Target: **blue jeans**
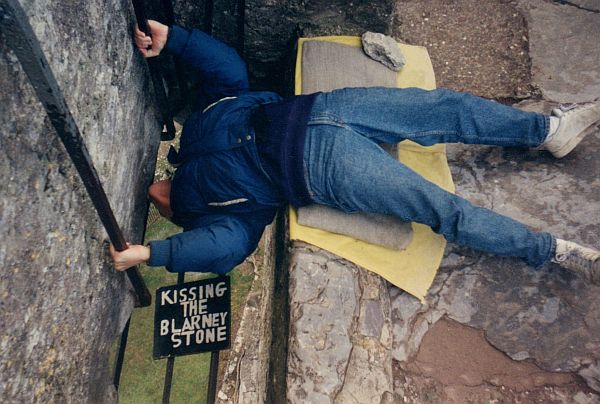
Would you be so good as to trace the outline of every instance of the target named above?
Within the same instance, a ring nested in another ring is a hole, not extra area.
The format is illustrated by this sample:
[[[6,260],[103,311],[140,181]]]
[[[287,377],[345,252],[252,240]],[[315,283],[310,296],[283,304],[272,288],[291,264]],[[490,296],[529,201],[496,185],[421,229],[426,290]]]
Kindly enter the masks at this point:
[[[498,255],[520,257],[536,268],[548,262],[555,248],[555,239],[548,233],[534,232],[521,223],[487,209],[475,206],[463,198],[448,192],[428,181],[387,154],[378,144],[395,143],[408,139],[425,146],[441,143],[481,144],[518,147],[534,147],[540,145],[546,137],[549,129],[549,119],[543,115],[522,111],[471,95],[445,90],[428,91],[417,89],[368,88],[338,90],[317,95],[308,123],[304,155],[305,173],[310,194],[315,203],[336,207],[347,212],[367,212],[388,214],[427,225],[451,242]]]

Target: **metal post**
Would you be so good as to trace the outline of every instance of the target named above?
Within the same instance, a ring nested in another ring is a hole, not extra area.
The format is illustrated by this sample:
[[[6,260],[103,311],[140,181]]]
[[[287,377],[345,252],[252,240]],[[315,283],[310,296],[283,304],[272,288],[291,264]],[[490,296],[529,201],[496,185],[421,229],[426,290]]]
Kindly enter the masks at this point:
[[[207,404],[214,404],[216,397],[216,392],[218,372],[219,360],[219,351],[211,351],[211,357],[209,373],[209,377],[207,393]]]
[[[172,378],[173,374],[175,357],[171,356],[172,357],[167,358],[167,363],[166,368],[164,385],[163,392],[163,398],[162,400],[163,404],[169,404],[170,400],[170,396],[172,383]],[[185,272],[180,272],[182,273],[178,273],[177,284],[183,284],[185,279]]]
[[[149,58],[147,60],[154,89],[160,111],[162,112],[163,124],[166,130],[161,133],[161,140],[173,140],[175,136],[175,127],[173,121],[173,115],[169,106],[166,91],[164,87],[163,78],[160,72],[160,68],[158,60],[155,58]],[[143,0],[132,0],[137,22],[139,27],[146,35],[151,36],[151,32],[148,26],[144,7]]]
[[[170,396],[172,383],[172,378],[174,367],[174,363],[175,357],[168,357],[167,361],[164,386],[162,404],[169,404],[170,400]]]
[[[117,357],[116,359],[115,370],[113,378],[113,383],[117,391],[118,391],[124,358],[127,342],[129,329],[130,325],[131,317],[130,317],[127,322],[121,335]]]

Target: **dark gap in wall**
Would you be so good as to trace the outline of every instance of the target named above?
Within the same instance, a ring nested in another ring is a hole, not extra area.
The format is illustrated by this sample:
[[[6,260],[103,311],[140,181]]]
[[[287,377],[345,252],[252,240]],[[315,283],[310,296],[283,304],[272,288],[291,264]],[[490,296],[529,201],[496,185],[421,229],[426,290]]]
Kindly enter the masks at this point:
[[[211,35],[213,30],[213,16],[214,4],[213,0],[205,0],[204,9],[204,30],[207,34]]]
[[[272,336],[269,359],[269,365],[267,381],[266,403],[277,403],[285,401],[287,388],[286,378],[287,372],[287,360],[289,329],[289,294],[288,290],[289,280],[289,259],[286,246],[289,241],[288,230],[288,218],[285,207],[277,215],[275,224],[276,228],[274,244],[275,253],[274,278],[274,287],[272,303],[272,320],[271,324]]]
[[[245,0],[238,0],[237,6],[238,10],[237,23],[237,48],[240,55],[244,56],[244,45],[245,37],[244,39],[245,27]]]

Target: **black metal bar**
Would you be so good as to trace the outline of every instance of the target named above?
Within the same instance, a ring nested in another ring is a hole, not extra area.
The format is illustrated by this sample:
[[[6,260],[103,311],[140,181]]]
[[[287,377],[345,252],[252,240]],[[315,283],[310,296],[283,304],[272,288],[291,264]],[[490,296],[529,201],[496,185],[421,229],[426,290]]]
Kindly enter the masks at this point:
[[[171,356],[171,357],[167,358],[167,363],[166,368],[162,403],[165,404],[169,404],[170,400],[170,396],[172,384],[172,378],[173,374],[175,357]],[[179,272],[177,279],[177,284],[183,284],[185,280],[185,272]]]
[[[127,342],[131,318],[130,316],[124,328],[120,338],[119,346],[115,365],[115,369],[113,379],[113,384],[118,392],[120,382],[120,378],[122,370],[124,359]]]
[[[154,90],[159,108],[162,114],[162,124],[166,130],[163,130],[161,134],[161,140],[173,140],[175,136],[175,127],[173,121],[173,114],[169,105],[162,75],[160,71],[159,61],[154,58],[147,59]],[[138,26],[146,35],[151,36],[151,32],[148,25],[143,0],[132,0],[132,2]]]
[[[205,0],[204,19],[204,30],[207,34],[211,35],[212,33],[213,19],[213,15],[214,5],[213,0]]]
[[[165,379],[163,393],[162,404],[169,404],[170,400],[170,396],[172,383],[172,378],[173,374],[174,364],[175,357],[169,357],[167,360]]]
[[[27,16],[17,0],[0,0],[0,29],[8,40],[8,44],[16,55],[19,60],[48,116],[80,176],[92,202],[105,228],[112,243],[118,251],[126,250],[127,246],[123,235],[117,223],[109,202],[79,130],[72,116],[56,80],[42,51],[37,38],[31,27]],[[137,268],[130,268],[126,272],[135,290],[139,306],[148,306],[151,302],[151,296],[142,279]]]
[[[173,25],[175,22],[174,9],[171,0],[162,0],[162,6],[165,14],[165,23],[169,26]]]
[[[151,36],[151,32],[148,26],[147,22],[147,18],[146,14],[143,0],[132,0],[134,11],[139,29],[144,32],[147,36]]]
[[[216,397],[216,392],[218,372],[219,360],[219,351],[212,351],[211,354],[211,358],[209,372],[209,378],[207,392],[207,404],[214,404]]]
[[[237,7],[238,5],[237,29],[237,48],[239,53],[243,56],[245,49],[245,6],[245,0],[238,0]]]

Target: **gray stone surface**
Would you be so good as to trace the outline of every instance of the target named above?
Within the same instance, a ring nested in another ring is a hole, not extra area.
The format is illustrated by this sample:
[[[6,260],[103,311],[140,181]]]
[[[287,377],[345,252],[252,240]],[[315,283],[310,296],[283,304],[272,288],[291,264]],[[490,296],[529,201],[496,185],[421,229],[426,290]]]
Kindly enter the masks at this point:
[[[578,374],[592,390],[600,391],[598,365],[599,356],[600,288],[586,284],[582,279],[552,264],[535,272],[517,260],[490,256],[455,246],[449,246],[440,271],[430,291],[425,306],[396,289],[391,289],[394,337],[393,354],[403,371],[410,367],[429,328],[444,316],[483,331],[488,342],[515,361],[529,361],[547,371]],[[595,130],[572,154],[561,160],[555,160],[546,153],[522,150],[452,145],[448,150],[451,167],[457,186],[457,193],[476,203],[525,222],[535,229],[549,231],[558,236],[596,247],[600,246],[600,195],[598,188],[600,130]],[[560,102],[579,102],[597,98],[600,94],[598,85],[600,76],[597,60],[600,54],[597,30],[600,26],[597,12],[585,11],[573,4],[563,5],[548,1],[522,0],[519,4],[529,28],[529,43],[534,83],[548,101],[526,101],[519,106],[523,109],[547,113]],[[547,391],[567,401],[597,402],[600,397],[582,386]],[[438,394],[435,387],[413,378],[401,388]],[[463,389],[467,397],[477,397],[478,392]],[[569,396],[574,389],[580,393]]]
[[[583,10],[572,5],[540,0],[520,0],[519,4],[528,22],[530,42],[529,52],[532,65],[532,78],[534,85],[538,86],[546,100],[558,102],[576,102],[589,101],[600,98],[600,72],[597,67],[600,58],[600,13]],[[598,0],[592,4],[598,9]]]
[[[397,43],[392,37],[378,33],[366,32],[361,36],[363,49],[366,54],[373,59],[378,61],[393,71],[400,71],[405,63],[405,59]]]
[[[301,243],[295,243],[290,268],[290,332],[288,356],[287,398],[289,402],[324,403],[328,402],[351,403],[384,402],[392,395],[390,302],[386,283],[376,275],[349,264],[333,255]]]
[[[599,391],[597,363],[600,357],[600,287],[587,284],[581,279],[552,264],[535,272],[517,260],[489,256],[452,245],[447,253],[426,304],[422,306],[405,294],[395,292],[392,302],[394,321],[394,359],[405,361],[417,352],[421,339],[431,324],[444,315],[462,323],[484,330],[489,342],[515,360],[529,359],[544,370],[579,373],[592,389]],[[545,153],[540,152],[483,147],[477,148],[454,145],[449,148],[449,157],[458,193],[480,205],[521,220],[535,229],[549,231],[557,236],[593,246],[600,246],[600,183],[596,175],[600,170],[600,159],[594,158],[600,151],[600,129],[591,135],[569,156],[561,160],[555,160]],[[554,104],[542,103],[525,103],[522,108],[548,111]]]
[[[114,272],[107,259],[105,234],[80,180],[48,120],[15,56],[0,39],[0,168],[3,180],[0,184],[0,302],[0,402],[109,402],[116,401],[108,359],[111,346],[132,309],[132,297],[124,274]],[[150,106],[148,74],[143,59],[134,52],[130,36],[132,17],[131,4],[118,1],[92,1],[74,5],[67,2],[40,1],[22,2],[84,138],[120,224],[129,240],[139,243],[145,218],[145,190],[152,176],[159,131],[155,112]]]

